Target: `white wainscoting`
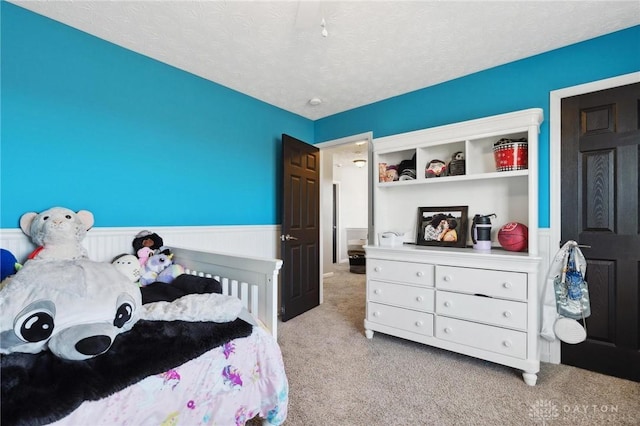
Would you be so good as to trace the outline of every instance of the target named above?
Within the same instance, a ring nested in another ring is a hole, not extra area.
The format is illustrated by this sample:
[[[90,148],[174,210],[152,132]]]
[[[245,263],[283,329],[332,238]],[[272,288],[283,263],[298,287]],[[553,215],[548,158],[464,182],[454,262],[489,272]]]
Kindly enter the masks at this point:
[[[551,233],[549,228],[539,228],[538,233],[538,248],[541,259],[539,290],[539,295],[538,299],[541,304],[544,299],[544,292],[546,283],[546,279],[550,263],[559,248],[557,245],[552,245],[551,238]],[[540,361],[557,364],[560,364],[560,346],[559,341],[551,342],[545,339],[539,337],[538,345],[540,349]],[[539,311],[539,328],[542,324],[542,304]]]
[[[279,258],[280,252],[280,225],[248,225],[244,226],[201,226],[153,227],[148,229],[162,237],[165,245],[169,247],[177,247],[267,258]],[[133,253],[132,242],[136,234],[146,228],[136,227],[126,227],[112,228],[102,227],[89,230],[83,242],[92,260],[99,261],[112,261],[115,256],[126,253]],[[10,251],[15,255],[19,262],[23,262],[36,247],[31,241],[21,230],[17,229],[0,229],[0,247]]]

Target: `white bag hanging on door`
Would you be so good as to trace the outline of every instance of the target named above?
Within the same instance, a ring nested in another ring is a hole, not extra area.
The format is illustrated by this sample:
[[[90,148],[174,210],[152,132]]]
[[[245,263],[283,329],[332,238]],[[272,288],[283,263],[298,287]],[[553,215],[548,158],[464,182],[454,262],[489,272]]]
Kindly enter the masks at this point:
[[[586,260],[577,245],[569,247],[566,266],[565,264],[561,275],[554,277],[554,288],[557,313],[564,317],[577,320],[586,318],[590,316],[590,306],[588,288],[584,276],[586,269]]]
[[[587,284],[584,278],[586,271],[586,261],[576,242],[571,240],[565,243],[555,256],[549,269],[543,299],[543,304],[541,336],[550,341],[554,341],[556,336],[565,343],[576,344],[586,340],[586,323],[584,319],[590,315],[589,297]],[[574,317],[583,319],[584,329]]]

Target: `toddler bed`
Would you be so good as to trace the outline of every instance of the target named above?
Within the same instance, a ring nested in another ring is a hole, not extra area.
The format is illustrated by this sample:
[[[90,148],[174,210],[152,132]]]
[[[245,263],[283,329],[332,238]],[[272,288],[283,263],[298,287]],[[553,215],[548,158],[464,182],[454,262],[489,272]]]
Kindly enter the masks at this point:
[[[213,323],[201,322],[188,323],[188,330],[181,321],[154,323],[141,320],[129,331],[119,336],[108,353],[87,361],[70,361],[57,359],[46,351],[39,354],[14,354],[2,356],[2,424],[109,425],[243,425],[252,418],[260,418],[265,425],[280,425],[286,420],[288,400],[288,384],[277,339],[277,279],[282,263],[280,259],[264,259],[171,247],[175,262],[184,266],[187,275],[214,278],[221,283],[222,293],[236,297],[242,301],[243,309],[237,320],[214,329],[208,327]],[[167,341],[139,340],[132,360],[117,359],[141,333],[150,338],[160,335],[170,335]],[[145,361],[162,352],[162,361],[153,373]],[[31,394],[19,395],[24,387],[33,387]],[[56,375],[46,371],[42,378],[35,371],[51,369]],[[175,359],[164,358],[166,354],[174,354]],[[113,355],[116,361],[106,359]]]

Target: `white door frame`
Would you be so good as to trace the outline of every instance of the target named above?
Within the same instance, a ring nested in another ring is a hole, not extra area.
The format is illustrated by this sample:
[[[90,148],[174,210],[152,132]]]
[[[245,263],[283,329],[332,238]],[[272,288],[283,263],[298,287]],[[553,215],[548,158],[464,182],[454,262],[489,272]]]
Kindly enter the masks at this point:
[[[570,97],[640,82],[640,72],[632,73],[601,80],[561,89],[550,92],[550,137],[549,141],[550,179],[550,246],[549,254],[553,257],[558,249],[561,238],[561,115],[561,102],[563,98]],[[560,363],[560,343],[557,339],[550,345],[550,362]],[[550,265],[553,258],[549,258]]]

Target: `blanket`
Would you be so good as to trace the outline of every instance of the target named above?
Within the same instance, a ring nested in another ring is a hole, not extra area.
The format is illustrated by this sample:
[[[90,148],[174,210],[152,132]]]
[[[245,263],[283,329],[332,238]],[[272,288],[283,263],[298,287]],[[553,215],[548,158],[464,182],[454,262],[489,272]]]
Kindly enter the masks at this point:
[[[139,320],[131,330],[118,336],[107,353],[84,361],[70,361],[59,358],[48,351],[35,354],[17,353],[1,356],[1,425],[38,425],[50,423],[65,417],[85,401],[101,399],[151,375],[160,374],[231,340],[248,336],[252,331],[252,326],[241,319],[226,323],[174,321],[153,321]],[[165,285],[174,294],[176,289]],[[164,297],[156,295],[153,299],[159,300]],[[189,294],[191,289],[185,288],[184,293]]]

